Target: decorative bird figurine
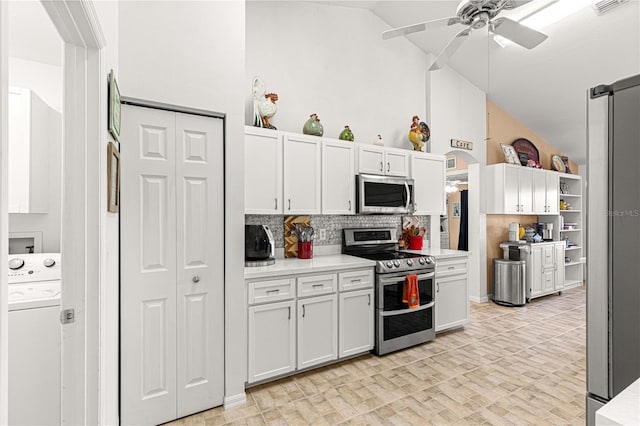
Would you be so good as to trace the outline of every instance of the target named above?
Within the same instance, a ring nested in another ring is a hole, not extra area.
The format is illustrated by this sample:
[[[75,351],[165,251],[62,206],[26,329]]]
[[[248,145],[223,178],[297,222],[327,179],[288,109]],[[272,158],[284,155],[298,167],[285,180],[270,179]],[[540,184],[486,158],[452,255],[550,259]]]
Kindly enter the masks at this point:
[[[419,117],[417,115],[412,117],[411,129],[408,135],[409,140],[413,145],[415,151],[422,151],[425,143],[429,141],[430,135],[430,131],[426,123],[420,121]]]
[[[275,130],[277,128],[270,123],[269,118],[273,117],[277,111],[276,101],[278,100],[278,95],[274,93],[266,93],[264,85],[258,77],[254,77],[253,82],[253,94],[254,116],[254,126],[267,128]]]

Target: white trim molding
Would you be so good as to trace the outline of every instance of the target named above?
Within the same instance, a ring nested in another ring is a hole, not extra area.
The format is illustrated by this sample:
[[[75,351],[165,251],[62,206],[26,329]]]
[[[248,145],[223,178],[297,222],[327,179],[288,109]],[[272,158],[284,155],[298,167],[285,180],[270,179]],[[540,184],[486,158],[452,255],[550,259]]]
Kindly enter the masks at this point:
[[[225,410],[241,406],[245,404],[246,404],[246,393],[243,392],[243,393],[227,397],[224,397],[223,404],[224,404],[224,408]]]

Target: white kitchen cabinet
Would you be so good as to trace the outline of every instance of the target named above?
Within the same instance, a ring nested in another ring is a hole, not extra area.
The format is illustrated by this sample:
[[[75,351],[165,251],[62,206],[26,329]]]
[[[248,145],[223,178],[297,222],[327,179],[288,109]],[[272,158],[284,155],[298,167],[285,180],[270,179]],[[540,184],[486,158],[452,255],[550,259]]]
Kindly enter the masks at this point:
[[[365,290],[351,291],[339,294],[339,357],[345,357],[364,352],[373,349],[374,345],[374,299],[373,288]]]
[[[411,176],[414,180],[414,200],[415,214],[422,215],[446,215],[445,172],[446,174],[445,166],[446,156],[416,152],[412,152],[411,159]]]
[[[322,146],[322,214],[334,214],[349,215],[355,213],[355,148],[353,143],[327,139],[323,139]]]
[[[298,350],[298,369],[302,369],[337,359],[338,353],[337,298],[336,294],[301,299],[297,300],[298,316],[298,340],[297,344]]]
[[[358,173],[365,174],[370,174],[405,177],[408,176],[409,158],[410,152],[405,150],[377,147],[379,146],[358,145]]]
[[[285,133],[283,137],[284,165],[284,213],[288,215],[295,214],[321,214],[321,138],[313,136]]]
[[[323,273],[275,276],[270,278],[246,280],[248,326],[247,361],[247,383],[256,383],[345,357],[367,352],[374,347],[374,298],[373,294],[374,278],[373,268],[358,268],[339,272],[327,271]]]
[[[529,287],[527,294],[528,299],[542,296],[562,291],[564,287],[564,242],[550,242],[548,243],[542,243],[532,244],[529,251],[527,262],[527,284]]]
[[[538,170],[534,170],[532,174],[533,180],[533,214],[558,214],[558,173],[552,171]]]
[[[8,213],[47,213],[49,196],[48,189],[49,146],[52,138],[60,138],[62,135],[52,135],[57,127],[52,125],[52,120],[60,120],[60,115],[50,107],[32,90],[11,87],[8,94]]]
[[[533,214],[533,169],[516,165],[500,164],[487,166],[487,214]]]
[[[468,321],[469,315],[468,286],[467,259],[466,256],[439,260],[437,260],[436,265],[435,288],[435,331],[439,332],[464,325]]]
[[[283,214],[283,144],[281,135],[274,130],[245,126],[245,214]]]
[[[296,369],[296,341],[295,304],[293,300],[254,306],[250,306],[248,310],[248,382],[252,383],[291,372]]]

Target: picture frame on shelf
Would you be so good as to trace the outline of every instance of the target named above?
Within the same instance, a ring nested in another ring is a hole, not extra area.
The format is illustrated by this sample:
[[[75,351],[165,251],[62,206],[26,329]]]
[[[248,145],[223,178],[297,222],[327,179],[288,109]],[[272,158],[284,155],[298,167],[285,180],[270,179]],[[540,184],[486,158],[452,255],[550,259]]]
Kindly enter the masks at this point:
[[[114,138],[116,142],[120,143],[121,117],[121,99],[119,90],[113,70],[111,70],[108,77],[108,125],[109,131]]]
[[[518,157],[518,155],[513,146],[500,143],[505,158],[505,162],[509,164],[513,164],[520,165],[520,161]]]
[[[120,155],[118,150],[114,143],[110,142],[109,141],[107,149],[107,211],[114,213],[119,213],[120,195]]]

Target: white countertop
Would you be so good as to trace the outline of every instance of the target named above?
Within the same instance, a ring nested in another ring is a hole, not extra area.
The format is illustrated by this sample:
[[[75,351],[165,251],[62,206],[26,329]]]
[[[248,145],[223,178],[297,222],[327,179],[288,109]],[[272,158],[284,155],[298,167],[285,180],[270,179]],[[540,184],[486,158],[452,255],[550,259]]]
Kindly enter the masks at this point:
[[[454,250],[450,249],[432,248],[424,248],[421,250],[403,250],[409,253],[434,256],[437,259],[441,259],[459,257],[468,257],[469,253],[468,251]]]
[[[640,378],[621,392],[600,409],[596,411],[596,425],[640,425]]]
[[[300,274],[344,270],[358,268],[374,267],[377,262],[361,258],[342,254],[337,254],[333,255],[317,255],[310,259],[300,259],[296,258],[276,259],[275,264],[267,266],[253,267],[244,267],[244,279],[250,279],[270,277],[292,274]]]

